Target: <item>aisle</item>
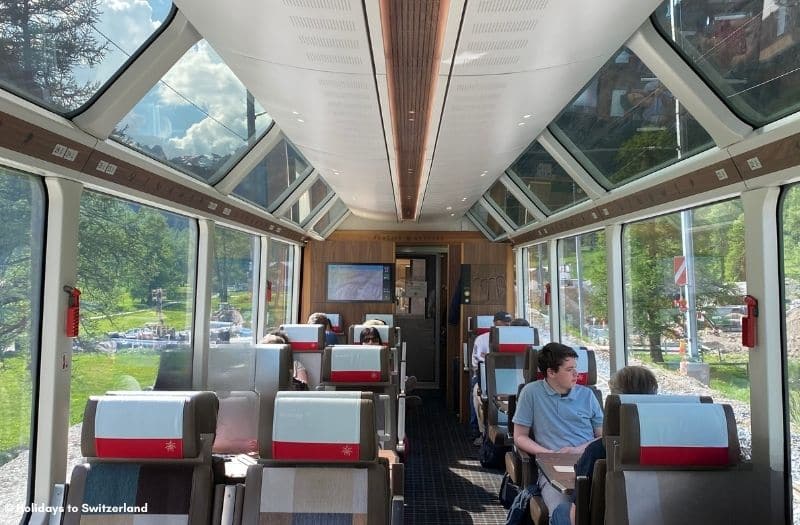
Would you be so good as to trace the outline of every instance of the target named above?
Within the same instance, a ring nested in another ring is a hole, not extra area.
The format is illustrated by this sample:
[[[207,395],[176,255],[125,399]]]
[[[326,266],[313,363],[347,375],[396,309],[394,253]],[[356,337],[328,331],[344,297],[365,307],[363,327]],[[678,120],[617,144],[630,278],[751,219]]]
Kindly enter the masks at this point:
[[[410,410],[407,419],[410,453],[406,463],[405,497],[406,501],[405,523],[417,525],[432,524],[480,524],[495,525],[505,523],[506,512],[498,502],[497,496],[503,471],[483,469],[477,459],[478,447],[473,446],[467,434],[466,427],[457,422],[455,416],[446,410],[442,396],[438,391],[417,393],[423,397],[423,405]]]

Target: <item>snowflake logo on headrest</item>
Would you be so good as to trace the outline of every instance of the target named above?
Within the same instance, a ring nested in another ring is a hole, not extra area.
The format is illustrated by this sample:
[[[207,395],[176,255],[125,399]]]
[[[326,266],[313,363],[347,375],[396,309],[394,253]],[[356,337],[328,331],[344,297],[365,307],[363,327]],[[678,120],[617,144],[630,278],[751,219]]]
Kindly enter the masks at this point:
[[[349,445],[345,445],[341,450],[342,455],[346,457],[350,457],[353,453],[353,448]]]
[[[377,380],[379,379],[379,375],[378,372],[373,372],[370,374],[370,378],[373,380]]]
[[[165,448],[167,452],[174,452],[176,449],[176,444],[172,441],[171,440],[165,443]]]

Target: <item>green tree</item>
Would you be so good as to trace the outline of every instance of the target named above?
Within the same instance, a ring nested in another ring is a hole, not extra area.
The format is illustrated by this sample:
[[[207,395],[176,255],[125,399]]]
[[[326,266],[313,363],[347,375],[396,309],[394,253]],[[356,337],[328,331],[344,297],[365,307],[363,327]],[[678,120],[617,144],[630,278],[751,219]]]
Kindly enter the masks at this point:
[[[108,42],[98,42],[94,28],[101,15],[99,8],[100,0],[17,0],[0,3],[0,63],[3,67],[5,80],[24,92],[65,111],[76,109],[97,92],[98,82],[80,83],[75,77],[74,71],[79,66],[90,67],[102,62],[108,47]]]

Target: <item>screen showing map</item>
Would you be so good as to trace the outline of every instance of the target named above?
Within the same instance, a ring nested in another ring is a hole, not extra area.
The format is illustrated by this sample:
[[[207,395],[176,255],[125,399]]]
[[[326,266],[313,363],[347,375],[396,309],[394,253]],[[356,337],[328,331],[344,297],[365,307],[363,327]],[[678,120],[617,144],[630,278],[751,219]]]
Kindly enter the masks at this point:
[[[327,267],[327,301],[334,301],[392,302],[393,283],[392,274],[393,264],[358,264],[330,263]]]

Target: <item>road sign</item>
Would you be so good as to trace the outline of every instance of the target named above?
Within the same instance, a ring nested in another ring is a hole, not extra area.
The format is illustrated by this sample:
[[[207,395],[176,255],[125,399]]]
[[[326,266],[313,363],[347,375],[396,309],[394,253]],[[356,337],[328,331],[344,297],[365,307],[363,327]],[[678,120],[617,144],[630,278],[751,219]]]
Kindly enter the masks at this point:
[[[684,286],[688,284],[686,261],[684,256],[675,256],[674,259],[674,281],[676,285],[680,286]]]

